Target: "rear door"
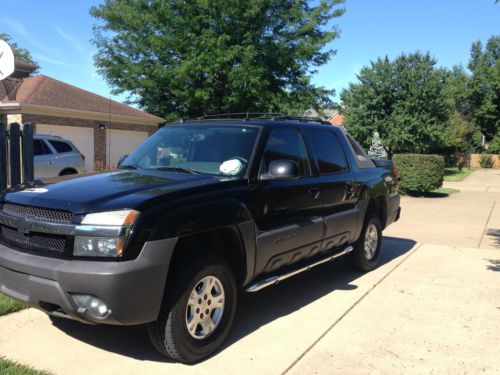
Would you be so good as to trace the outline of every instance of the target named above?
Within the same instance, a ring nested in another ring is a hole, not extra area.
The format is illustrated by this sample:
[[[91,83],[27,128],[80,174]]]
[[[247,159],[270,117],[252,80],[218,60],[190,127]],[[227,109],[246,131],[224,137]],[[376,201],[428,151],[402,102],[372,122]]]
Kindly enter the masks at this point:
[[[339,139],[333,129],[324,129],[312,128],[307,130],[310,146],[319,176],[317,182],[321,194],[322,204],[322,216],[325,223],[325,234],[322,246],[322,251],[347,243],[353,238],[357,229],[357,220],[360,212],[357,204],[359,197],[359,187],[351,170],[344,151]]]
[[[321,201],[319,191],[316,187],[316,178],[312,173],[310,160],[301,131],[295,128],[277,128],[270,132],[260,166],[260,173],[267,172],[271,160],[293,160],[298,164],[300,177],[292,180],[272,180],[259,182],[258,201],[261,206],[261,214],[255,218],[258,230],[257,241],[256,274],[263,273],[269,274],[276,270],[317,254],[320,250],[323,233],[323,225],[321,217]]]
[[[81,156],[73,150],[73,147],[67,142],[60,140],[49,139],[45,141],[51,146],[54,153],[50,162],[52,168],[52,172],[51,176],[58,176],[60,172],[67,168],[78,170],[77,158],[81,159]]]

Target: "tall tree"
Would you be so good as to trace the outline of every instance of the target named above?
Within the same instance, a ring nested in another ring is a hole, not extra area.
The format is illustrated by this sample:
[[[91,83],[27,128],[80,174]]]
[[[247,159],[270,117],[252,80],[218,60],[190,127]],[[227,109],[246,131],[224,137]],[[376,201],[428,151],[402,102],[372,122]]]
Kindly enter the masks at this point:
[[[484,49],[481,42],[477,42],[472,45],[471,52],[471,57],[468,66],[472,73],[471,83],[470,85],[471,89],[469,98],[472,114],[472,119],[477,125],[488,141],[492,140],[500,127],[500,35],[489,38]]]
[[[472,120],[472,111],[469,100],[471,89],[471,77],[462,66],[458,65],[447,71],[447,81],[446,83],[447,95],[453,106],[453,113],[450,119],[449,126],[447,130],[449,151],[465,152],[481,145],[482,136],[478,128]]]
[[[332,91],[312,85],[309,77],[320,66],[327,62],[334,52],[325,46],[339,35],[337,27],[332,24],[334,18],[341,16],[344,10],[338,6],[344,0],[324,0],[312,2],[304,0],[107,0],[103,4],[91,8],[90,13],[101,23],[94,27],[94,43],[99,50],[94,59],[98,69],[117,93],[128,93],[130,101],[151,112],[171,120],[214,112],[276,111],[293,109],[298,112],[312,106],[318,108],[329,104]]]
[[[38,66],[38,64],[33,58],[29,50],[25,49],[26,48],[19,47],[17,43],[13,42],[11,36],[5,33],[0,33],[0,39],[3,40],[9,44],[13,51],[16,60],[24,61],[33,65]]]
[[[446,128],[453,109],[445,88],[446,72],[442,69],[436,68],[436,60],[427,54],[417,53],[403,54],[395,59],[379,58],[368,66],[363,67],[357,77],[359,82],[351,83],[341,95],[346,128],[368,149],[373,133],[378,131],[389,158],[395,153],[415,152],[428,153],[438,150],[446,145]]]

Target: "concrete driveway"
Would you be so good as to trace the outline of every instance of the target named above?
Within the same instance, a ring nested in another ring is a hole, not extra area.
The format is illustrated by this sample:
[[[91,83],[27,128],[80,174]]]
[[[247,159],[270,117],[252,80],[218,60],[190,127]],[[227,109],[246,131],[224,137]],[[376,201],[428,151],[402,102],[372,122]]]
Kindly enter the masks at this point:
[[[176,373],[203,374],[362,373],[500,373],[500,239],[500,192],[491,191],[491,185],[500,188],[500,172],[477,171],[469,178],[491,181],[489,189],[466,189],[448,198],[425,198],[403,199],[402,219],[387,230],[384,240],[382,264],[377,270],[367,274],[352,272],[345,267],[341,259],[254,294],[241,294],[235,326],[226,346],[216,355],[195,366],[187,366],[168,362],[156,353],[149,343],[143,327],[127,327],[85,326],[69,321],[60,321],[54,325],[43,313],[30,309],[0,318],[0,356],[59,374],[153,374]]]

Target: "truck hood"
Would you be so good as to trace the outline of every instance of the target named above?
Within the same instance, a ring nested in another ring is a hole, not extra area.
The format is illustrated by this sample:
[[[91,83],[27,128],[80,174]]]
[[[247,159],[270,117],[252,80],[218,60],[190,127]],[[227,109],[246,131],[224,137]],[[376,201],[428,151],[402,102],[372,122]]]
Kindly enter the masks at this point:
[[[217,176],[148,170],[118,170],[111,172],[68,176],[35,181],[28,187],[21,187],[6,192],[1,200],[9,202],[40,207],[70,210],[75,214],[127,208],[136,209],[142,204],[162,197],[167,194],[205,187],[217,183],[235,179],[225,179]]]

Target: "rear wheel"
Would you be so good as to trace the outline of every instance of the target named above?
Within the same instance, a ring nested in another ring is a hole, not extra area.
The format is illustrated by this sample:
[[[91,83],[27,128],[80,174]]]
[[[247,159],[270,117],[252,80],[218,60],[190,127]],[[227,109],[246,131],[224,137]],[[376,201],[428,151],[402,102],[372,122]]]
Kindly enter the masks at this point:
[[[375,213],[369,212],[366,216],[361,234],[358,240],[353,245],[354,250],[348,254],[346,258],[347,262],[352,268],[363,271],[370,271],[376,268],[379,262],[382,239],[382,228],[379,217]]]
[[[221,346],[228,335],[233,322],[236,308],[237,291],[235,278],[229,265],[223,259],[213,259],[204,257],[197,260],[183,263],[185,267],[178,265],[179,270],[169,280],[166,294],[158,320],[148,325],[149,336],[156,349],[161,353],[175,360],[187,363],[194,363],[212,354]]]

